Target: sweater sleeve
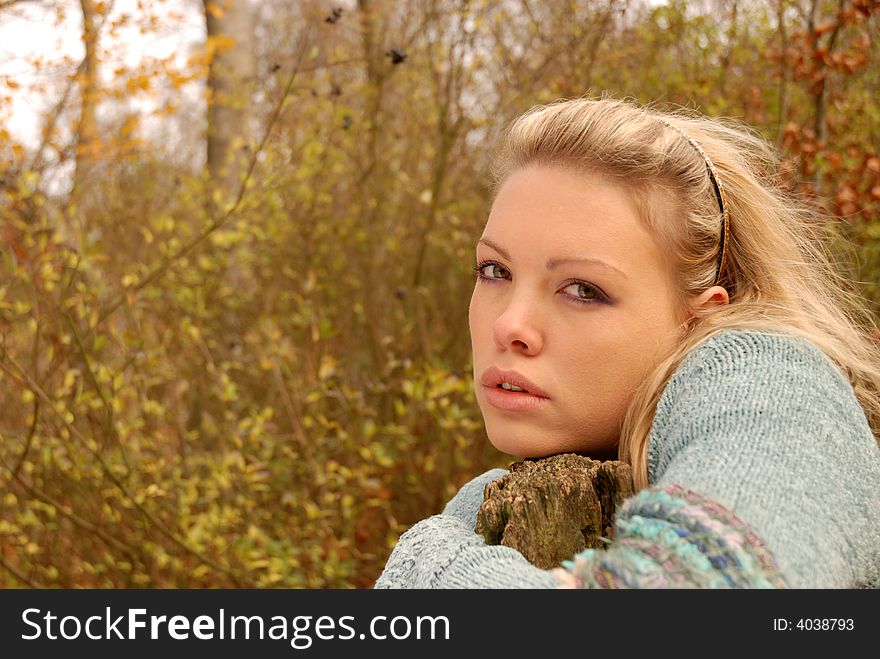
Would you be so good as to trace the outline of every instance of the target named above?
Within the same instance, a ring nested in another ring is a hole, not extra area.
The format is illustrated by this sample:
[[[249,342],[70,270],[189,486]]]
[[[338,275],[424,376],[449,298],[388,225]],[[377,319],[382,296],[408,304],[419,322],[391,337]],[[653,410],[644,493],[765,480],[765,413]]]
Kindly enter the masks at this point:
[[[532,566],[517,550],[499,545],[489,546],[461,517],[446,513],[433,516],[416,524],[401,536],[376,584],[375,588],[628,588],[737,587],[760,588],[781,587],[785,584],[770,555],[757,536],[738,518],[715,502],[677,486],[648,488],[626,501],[617,515],[614,541],[606,551],[586,550],[557,570],[545,570]]]
[[[880,450],[851,386],[830,359],[814,345],[790,334],[736,330],[717,334],[691,352],[669,382],[659,402],[649,440],[649,481],[660,487],[675,485],[692,490],[734,512],[766,545],[790,587],[848,588],[877,583],[880,575]]]
[[[493,469],[476,477],[464,485],[446,505],[442,513],[417,523],[401,536],[374,588],[552,588],[560,585],[559,579],[550,572],[533,567],[518,551],[507,547],[486,545],[482,537],[474,532],[478,511],[484,499],[484,487],[508,472],[502,469]]]
[[[443,515],[450,515],[456,517],[465,523],[471,529],[475,528],[478,512],[484,500],[484,490],[487,485],[508,473],[506,469],[492,469],[474,478],[463,486],[458,492],[446,505],[443,511]]]

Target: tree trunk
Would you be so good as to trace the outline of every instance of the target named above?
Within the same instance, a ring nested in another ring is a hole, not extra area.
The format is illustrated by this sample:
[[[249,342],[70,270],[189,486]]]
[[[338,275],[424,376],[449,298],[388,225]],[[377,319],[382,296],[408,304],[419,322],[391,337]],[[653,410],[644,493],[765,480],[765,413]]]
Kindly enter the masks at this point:
[[[232,202],[242,190],[245,176],[252,157],[252,100],[256,78],[255,33],[255,15],[248,0],[204,0],[208,51],[211,56],[207,84],[207,112],[206,161],[209,180],[205,205],[208,216],[215,222],[224,215],[225,205]],[[237,252],[234,248],[229,252],[222,277],[224,287],[231,291],[252,291],[253,284],[240,260]],[[242,331],[235,310],[227,307],[223,317],[224,330],[237,335]],[[196,426],[201,423],[201,412],[190,420]]]
[[[556,567],[585,548],[602,548],[612,539],[615,510],[622,501],[633,494],[631,467],[621,461],[599,461],[573,454],[564,454],[538,460],[523,460],[512,465],[509,474],[487,486],[484,495],[484,500],[477,517],[476,531],[483,535],[488,544],[508,546],[519,551],[534,565],[546,569]]]
[[[96,108],[98,100],[98,59],[97,55],[98,29],[96,22],[96,9],[94,0],[80,0],[83,22],[82,40],[84,44],[85,54],[82,67],[79,72],[81,108],[77,130],[75,156],[75,166],[73,192],[80,192],[97,157],[98,143]]]
[[[250,157],[250,145],[252,113],[252,95],[256,74],[256,63],[254,47],[254,14],[247,0],[204,0],[208,47],[213,50],[207,84],[208,92],[207,165],[216,200],[231,197],[237,193]]]
[[[788,113],[788,82],[789,72],[787,52],[789,41],[785,21],[785,7],[784,0],[778,0],[777,9],[777,33],[779,38],[780,54],[778,105],[778,115],[776,141],[777,148],[782,148]]]
[[[361,45],[365,69],[366,83],[362,91],[364,107],[363,123],[365,158],[358,177],[358,189],[363,225],[371,232],[375,232],[382,207],[377,195],[378,142],[382,109],[383,92],[386,76],[381,48],[381,25],[377,24],[379,12],[371,0],[358,0],[357,4],[361,34]],[[374,369],[380,369],[386,360],[386,350],[382,340],[383,316],[385,312],[385,300],[381,299],[382,281],[385,272],[383,258],[376,254],[370,254],[359,265],[362,275],[367,306],[364,327]]]

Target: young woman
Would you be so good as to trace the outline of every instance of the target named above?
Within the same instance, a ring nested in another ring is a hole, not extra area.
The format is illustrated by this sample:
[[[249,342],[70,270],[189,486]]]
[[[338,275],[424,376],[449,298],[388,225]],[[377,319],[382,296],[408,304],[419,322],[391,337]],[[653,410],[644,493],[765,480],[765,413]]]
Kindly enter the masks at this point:
[[[441,513],[412,526],[399,540],[376,587],[860,587],[880,584],[880,348],[868,332],[876,327],[846,283],[835,273],[822,248],[820,221],[774,185],[774,153],[762,140],[739,128],[683,113],[667,114],[622,101],[575,99],[536,108],[517,119],[502,136],[496,160],[496,196],[476,252],[477,278],[469,313],[476,393],[490,441],[504,453],[529,458],[572,452],[600,459],[622,459],[632,465],[637,493],[618,509],[614,540],[606,550],[585,550],[555,571],[533,567],[514,549],[487,545],[473,529],[485,484],[505,473],[494,469],[466,484]]]

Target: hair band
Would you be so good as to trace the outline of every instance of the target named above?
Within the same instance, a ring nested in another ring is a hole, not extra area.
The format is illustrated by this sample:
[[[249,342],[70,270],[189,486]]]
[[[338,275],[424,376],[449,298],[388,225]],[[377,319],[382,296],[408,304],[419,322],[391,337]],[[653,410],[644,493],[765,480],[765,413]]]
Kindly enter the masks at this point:
[[[721,212],[722,226],[720,241],[718,262],[714,284],[718,284],[727,259],[727,250],[729,227],[729,213],[726,201],[726,196],[714,164],[697,141],[692,138],[682,130],[660,118],[661,123],[679,133],[698,152],[705,162],[710,180],[712,183]]]

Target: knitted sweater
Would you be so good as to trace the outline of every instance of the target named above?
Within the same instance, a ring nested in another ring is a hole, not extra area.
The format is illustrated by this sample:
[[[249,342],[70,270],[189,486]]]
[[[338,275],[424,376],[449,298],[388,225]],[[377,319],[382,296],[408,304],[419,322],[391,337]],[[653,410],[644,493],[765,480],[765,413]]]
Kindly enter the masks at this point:
[[[375,588],[646,587],[740,587],[851,588],[880,585],[880,450],[850,384],[830,359],[814,345],[787,333],[734,328],[715,335],[692,350],[671,377],[660,398],[648,441],[648,486],[620,505],[615,522],[615,539],[603,550],[586,549],[556,570],[538,569],[513,548],[487,545],[474,529],[485,485],[506,472],[493,469],[465,485],[440,513],[416,524],[400,537]]]

